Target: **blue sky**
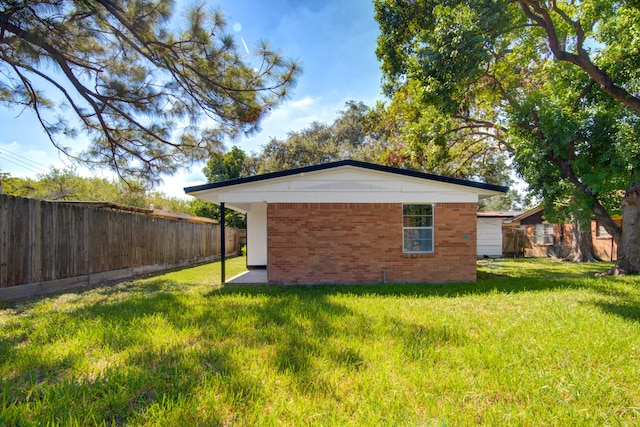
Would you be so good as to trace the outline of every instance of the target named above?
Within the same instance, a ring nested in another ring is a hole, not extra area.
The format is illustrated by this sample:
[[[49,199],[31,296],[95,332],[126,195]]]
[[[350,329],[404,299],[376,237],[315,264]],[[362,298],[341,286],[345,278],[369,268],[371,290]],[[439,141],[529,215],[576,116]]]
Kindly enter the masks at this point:
[[[288,132],[305,128],[314,120],[331,123],[348,100],[362,101],[371,106],[381,99],[380,90],[381,71],[375,55],[376,41],[379,31],[374,15],[372,0],[267,0],[222,0],[207,2],[213,7],[223,10],[228,20],[228,32],[235,36],[241,49],[244,43],[252,50],[261,39],[266,40],[286,56],[299,60],[302,64],[304,71],[289,99],[262,122],[262,132],[249,138],[233,142],[247,152],[258,152],[272,137],[284,138]],[[0,171],[19,177],[31,177],[47,171],[50,165],[61,167],[69,164],[63,155],[59,155],[37,123],[31,111],[10,110],[0,106]],[[196,165],[167,179],[158,189],[172,196],[184,196],[183,187],[206,182],[200,165]],[[85,145],[81,137],[76,140],[59,140],[63,145],[79,150]],[[177,2],[176,12],[180,13],[188,3]],[[97,174],[111,178],[109,171]],[[79,168],[78,173],[89,174]]]

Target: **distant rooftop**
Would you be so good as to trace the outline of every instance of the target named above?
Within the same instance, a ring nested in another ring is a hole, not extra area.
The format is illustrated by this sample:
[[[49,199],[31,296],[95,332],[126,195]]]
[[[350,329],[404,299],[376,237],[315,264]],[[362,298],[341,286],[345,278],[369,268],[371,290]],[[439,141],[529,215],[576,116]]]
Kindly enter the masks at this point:
[[[478,217],[493,218],[514,218],[522,215],[525,211],[478,211],[477,214]]]
[[[149,208],[142,208],[109,202],[95,201],[83,201],[45,200],[49,202],[72,205],[97,209],[105,209],[128,212],[142,214],[150,216],[161,217],[167,219],[180,220],[197,223],[212,224],[217,224],[219,221],[212,219],[203,217],[193,216],[188,214],[178,213],[170,211],[165,208],[159,209],[155,208],[152,203]]]

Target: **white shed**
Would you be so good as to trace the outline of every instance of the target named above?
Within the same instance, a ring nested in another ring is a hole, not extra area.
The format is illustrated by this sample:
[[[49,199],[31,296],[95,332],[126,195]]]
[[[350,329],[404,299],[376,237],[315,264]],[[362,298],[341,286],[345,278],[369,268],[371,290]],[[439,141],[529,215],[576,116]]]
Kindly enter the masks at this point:
[[[477,258],[492,257],[501,257],[503,245],[502,239],[503,235],[502,230],[502,226],[504,221],[512,218],[521,212],[514,212],[495,211],[491,212],[478,212],[477,217]]]

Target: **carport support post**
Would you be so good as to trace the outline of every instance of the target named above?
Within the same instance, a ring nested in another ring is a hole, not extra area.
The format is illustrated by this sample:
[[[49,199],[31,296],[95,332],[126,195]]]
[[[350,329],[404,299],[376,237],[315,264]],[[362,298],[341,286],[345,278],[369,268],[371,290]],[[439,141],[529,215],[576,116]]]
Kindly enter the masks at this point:
[[[225,239],[225,204],[220,202],[220,229],[221,237],[220,235],[221,253],[221,284],[224,285],[226,280],[225,273],[226,244]]]

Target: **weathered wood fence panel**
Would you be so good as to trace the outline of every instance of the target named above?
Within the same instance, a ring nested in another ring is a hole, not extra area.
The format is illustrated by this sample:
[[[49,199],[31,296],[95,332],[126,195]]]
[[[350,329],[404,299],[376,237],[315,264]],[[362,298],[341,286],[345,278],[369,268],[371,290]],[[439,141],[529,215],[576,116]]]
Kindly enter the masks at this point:
[[[525,234],[525,230],[513,229],[504,229],[503,232],[503,242],[502,255],[505,257],[524,257]]]
[[[16,286],[84,276],[145,266],[187,264],[213,259],[220,256],[219,226],[214,224],[189,222],[134,213],[0,195],[0,289]],[[239,234],[237,229],[226,227],[227,254],[239,252]]]

